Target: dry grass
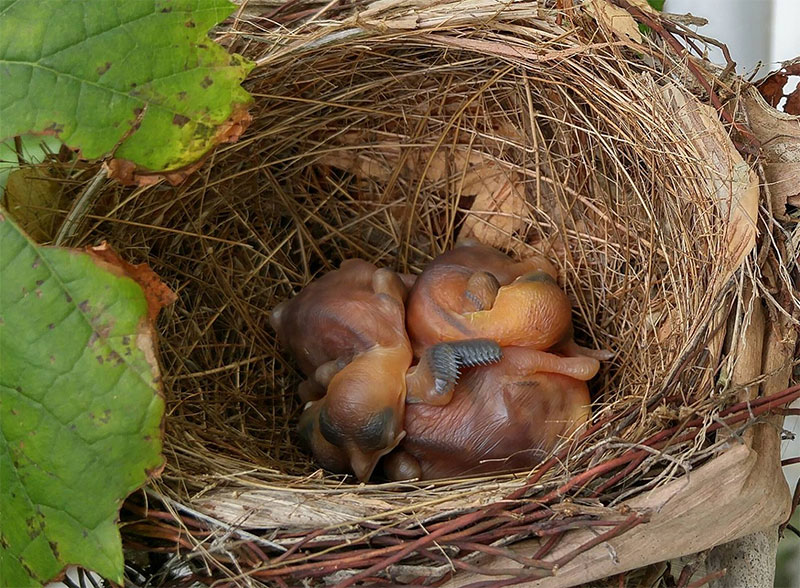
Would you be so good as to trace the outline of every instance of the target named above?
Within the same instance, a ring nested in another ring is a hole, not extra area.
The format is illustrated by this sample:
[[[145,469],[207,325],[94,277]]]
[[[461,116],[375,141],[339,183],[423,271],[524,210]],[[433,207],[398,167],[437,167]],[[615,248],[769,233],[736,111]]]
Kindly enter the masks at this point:
[[[750,256],[735,274],[730,246],[739,216],[720,195],[730,193],[738,154],[721,141],[714,152],[731,171],[724,180],[686,118],[665,87],[694,105],[700,103],[680,86],[690,76],[683,61],[655,40],[635,51],[579,12],[558,13],[525,1],[507,6],[489,2],[390,5],[382,13],[373,6],[351,21],[346,11],[315,14],[323,5],[293,5],[269,20],[244,13],[220,38],[260,63],[246,85],[255,97],[252,126],[237,144],[217,150],[202,169],[182,185],[129,190],[106,184],[74,243],[108,241],[130,261],[147,261],[180,297],[161,317],[161,352],[168,405],[165,452],[168,462],[158,491],[192,510],[229,504],[248,491],[260,491],[247,525],[276,528],[265,536],[289,547],[310,528],[327,528],[320,551],[376,537],[381,529],[410,529],[418,521],[434,523],[524,488],[525,474],[426,483],[359,486],[320,471],[297,446],[293,430],[300,408],[294,393],[300,375],[279,346],[267,320],[269,309],[348,257],[358,256],[401,271],[419,272],[427,260],[452,246],[468,218],[500,228],[506,248],[515,254],[538,251],[555,260],[574,306],[579,343],[612,349],[616,354],[592,383],[597,427],[565,451],[522,496],[536,497],[580,473],[641,447],[643,441],[673,426],[673,440],[645,453],[623,477],[610,470],[572,489],[595,506],[610,505],[698,465],[720,449],[704,433],[737,392],[727,379],[739,344],[733,332],[748,315],[743,293],[760,279]],[[505,172],[525,200],[512,225],[474,208],[476,197],[462,192],[469,160]],[[738,80],[709,78],[724,98],[736,95]],[[86,182],[93,170],[79,172],[79,182]]]

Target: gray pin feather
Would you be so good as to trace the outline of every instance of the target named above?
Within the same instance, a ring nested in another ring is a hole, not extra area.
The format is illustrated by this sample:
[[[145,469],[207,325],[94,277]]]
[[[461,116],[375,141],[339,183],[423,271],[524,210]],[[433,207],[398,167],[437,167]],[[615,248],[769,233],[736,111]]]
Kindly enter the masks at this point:
[[[483,366],[498,362],[502,357],[502,349],[496,342],[486,339],[475,339],[453,342],[440,343],[429,348],[426,352],[429,356],[430,364],[434,377],[435,391],[439,394],[444,394],[453,388],[457,382],[462,368]]]

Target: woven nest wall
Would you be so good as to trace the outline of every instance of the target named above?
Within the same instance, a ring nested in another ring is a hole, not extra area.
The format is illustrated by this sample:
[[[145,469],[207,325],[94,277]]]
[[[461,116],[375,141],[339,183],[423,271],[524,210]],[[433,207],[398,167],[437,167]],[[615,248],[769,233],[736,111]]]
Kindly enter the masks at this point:
[[[246,12],[220,34],[222,40],[260,64],[245,85],[255,98],[252,124],[238,143],[216,150],[201,169],[177,188],[164,184],[131,190],[107,183],[75,241],[87,243],[106,239],[130,261],[145,261],[179,294],[177,303],[161,315],[161,355],[167,404],[164,474],[154,487],[177,522],[178,552],[202,552],[191,566],[193,580],[246,577],[251,582],[392,581],[439,581],[475,568],[480,560],[561,520],[576,526],[616,516],[603,533],[636,525],[612,509],[626,499],[662,484],[713,457],[724,444],[714,435],[724,409],[736,403],[747,383],[731,379],[749,314],[750,294],[762,288],[754,257],[758,192],[756,175],[733,146],[748,139],[719,118],[682,58],[657,39],[635,46],[579,10],[560,12],[532,3],[485,2],[415,5],[380,2],[354,13],[339,7],[309,20],[321,6],[296,5],[264,19]],[[559,265],[560,281],[573,303],[578,343],[614,351],[592,383],[593,425],[535,471],[430,482],[358,485],[352,479],[325,473],[299,447],[294,428],[302,408],[294,392],[301,376],[269,327],[269,310],[348,257],[360,257],[399,271],[419,273],[428,260],[469,236],[518,256],[541,252]],[[151,551],[175,551],[175,540],[138,519],[127,528],[128,546]],[[440,532],[437,552],[402,548],[454,519],[469,545]],[[728,111],[737,116],[738,80],[729,76],[722,87]],[[225,532],[211,544],[196,529],[210,521]],[[756,421],[759,411],[725,426],[738,434]],[[514,577],[517,581],[554,573],[552,564]],[[78,170],[78,191],[94,169]],[[133,503],[131,519],[147,513]]]

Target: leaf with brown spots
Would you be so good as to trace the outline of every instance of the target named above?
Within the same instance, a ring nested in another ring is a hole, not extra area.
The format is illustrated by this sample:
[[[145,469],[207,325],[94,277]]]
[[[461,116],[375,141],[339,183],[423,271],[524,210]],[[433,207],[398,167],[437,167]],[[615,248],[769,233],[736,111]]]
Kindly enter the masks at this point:
[[[115,158],[104,164],[109,178],[114,179],[125,185],[134,185],[145,186],[152,185],[164,180],[173,185],[178,185],[201,166],[208,155],[204,155],[201,159],[185,167],[168,172],[151,173],[138,169],[135,163],[125,159]],[[245,107],[236,109],[228,120],[217,128],[216,135],[212,141],[215,145],[236,142],[253,119]]]
[[[112,10],[106,0],[72,0],[68,3],[17,0],[0,10],[0,38],[15,40],[0,47],[3,68],[0,97],[0,140],[27,132],[54,135],[87,158],[115,157],[133,163],[137,173],[173,172],[190,166],[230,135],[225,130],[239,111],[253,100],[240,84],[254,65],[239,55],[231,55],[208,38],[207,31],[232,13],[236,6],[227,0],[142,0],[115,2]]]
[[[0,208],[0,352],[4,364],[0,376],[0,514],[0,586],[40,585],[58,576],[67,564],[79,564],[121,585],[123,578],[123,555],[116,520],[123,499],[163,466],[161,424],[164,412],[153,322],[160,306],[172,299],[171,293],[146,266],[133,266],[119,259],[106,245],[86,251],[36,246],[18,227],[4,209]]]

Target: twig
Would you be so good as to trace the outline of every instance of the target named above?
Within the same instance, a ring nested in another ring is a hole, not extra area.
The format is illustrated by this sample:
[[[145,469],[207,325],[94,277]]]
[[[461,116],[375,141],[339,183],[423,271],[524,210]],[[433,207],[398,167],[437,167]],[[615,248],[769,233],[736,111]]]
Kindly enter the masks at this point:
[[[60,246],[73,237],[84,214],[94,203],[94,198],[98,195],[107,175],[106,167],[101,167],[77,199],[59,228],[54,241],[54,245]]]
[[[699,588],[713,581],[726,575],[728,569],[722,569],[707,575],[692,583],[688,584],[686,588]]]
[[[25,162],[24,154],[23,150],[22,139],[20,136],[14,136],[14,146],[17,159],[18,166],[21,167]]]
[[[224,530],[243,539],[283,552],[287,551],[287,548],[281,545],[257,536],[253,534],[213,518],[171,499],[161,494],[150,488],[145,488],[145,492],[151,497],[170,505],[177,510],[203,521],[213,526]]]

